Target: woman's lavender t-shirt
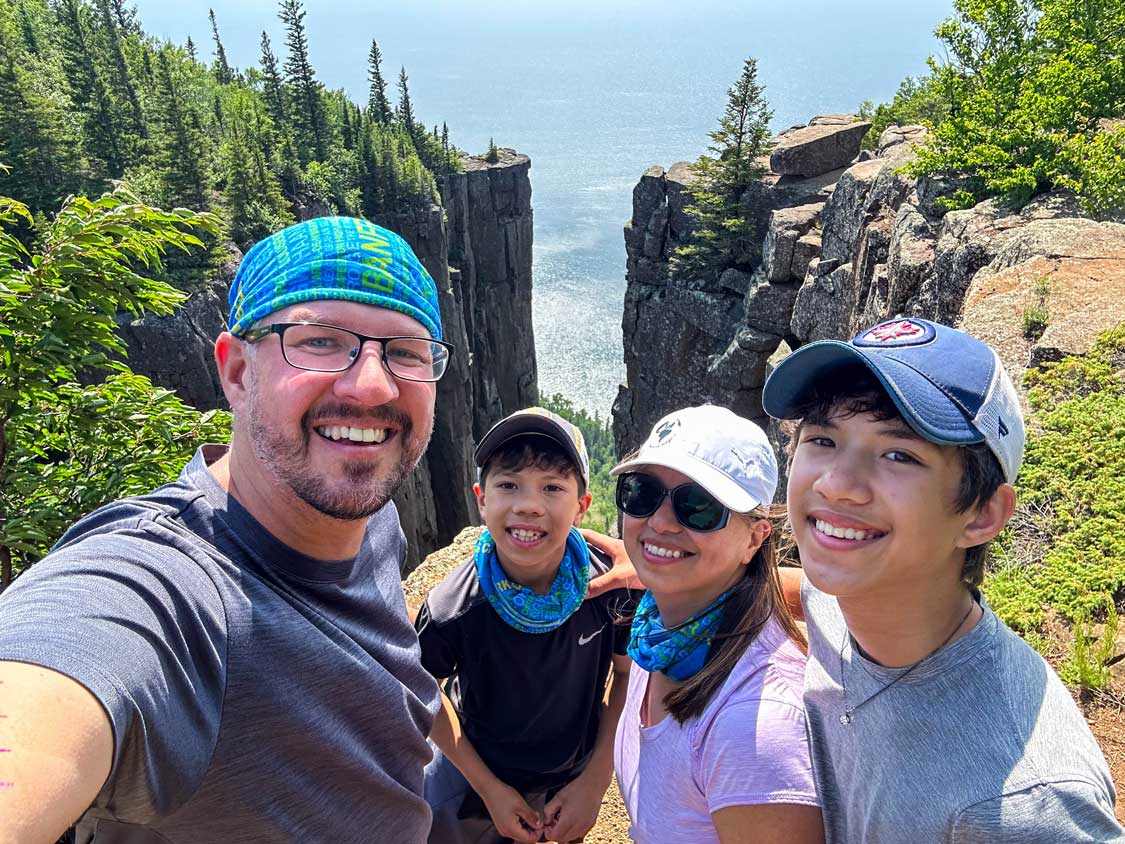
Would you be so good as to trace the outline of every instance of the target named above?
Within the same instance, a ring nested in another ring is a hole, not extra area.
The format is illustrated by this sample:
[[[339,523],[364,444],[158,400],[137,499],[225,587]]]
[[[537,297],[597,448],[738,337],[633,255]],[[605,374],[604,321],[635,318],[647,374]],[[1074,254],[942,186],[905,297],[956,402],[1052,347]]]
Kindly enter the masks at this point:
[[[627,702],[618,726],[615,748],[615,774],[632,822],[630,836],[639,844],[719,844],[711,813],[730,806],[780,803],[818,805],[812,774],[802,700],[804,657],[777,621],[771,619],[701,715],[681,725],[669,714],[652,727],[642,727],[641,712],[650,674],[635,665],[630,674]]]

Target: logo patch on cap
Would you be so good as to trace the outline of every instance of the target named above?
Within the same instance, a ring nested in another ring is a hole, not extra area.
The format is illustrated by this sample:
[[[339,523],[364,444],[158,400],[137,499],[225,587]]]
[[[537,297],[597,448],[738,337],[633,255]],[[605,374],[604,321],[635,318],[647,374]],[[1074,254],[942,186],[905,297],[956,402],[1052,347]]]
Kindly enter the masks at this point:
[[[852,342],[857,346],[906,346],[919,345],[933,339],[935,335],[933,328],[923,323],[908,319],[902,319],[885,322],[872,328],[855,338]]]
[[[673,419],[665,422],[658,427],[654,432],[654,442],[650,443],[653,447],[665,444],[674,434],[681,424],[680,419]]]

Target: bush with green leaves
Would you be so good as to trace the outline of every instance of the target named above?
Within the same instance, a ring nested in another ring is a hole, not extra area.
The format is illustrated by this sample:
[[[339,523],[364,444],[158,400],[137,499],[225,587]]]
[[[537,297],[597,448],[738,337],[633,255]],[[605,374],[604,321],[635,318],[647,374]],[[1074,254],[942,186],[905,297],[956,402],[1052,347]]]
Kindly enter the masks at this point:
[[[25,204],[0,196],[0,586],[44,553],[69,521],[109,500],[171,480],[200,441],[225,438],[228,423],[224,414],[201,414],[131,371],[122,361],[126,349],[115,331],[118,313],[168,315],[187,295],[158,278],[166,250],[203,248],[199,235],[215,235],[220,227],[216,217],[184,210],[164,211],[141,205],[124,186],[98,199],[71,198],[53,219],[37,225]],[[81,384],[98,371],[109,377],[89,386]]]
[[[1125,3],[1078,0],[954,0],[955,14],[935,30],[950,55],[947,63],[930,58],[934,84],[949,101],[951,108],[909,170],[916,175],[958,175],[960,188],[944,201],[948,207],[966,207],[994,195],[1018,206],[1045,189],[1056,187],[1074,189],[1091,215],[1110,214],[1125,209],[1125,130],[1105,122],[1125,115]]]
[[[994,610],[1015,629],[1026,632],[1039,630],[1049,610],[1069,620],[1106,618],[1114,604],[1125,598],[1125,467],[1125,329],[1123,325],[1102,335],[1088,356],[1075,356],[1028,373],[1026,381],[1034,414],[1022,471],[1017,487],[1020,503],[1016,517],[997,545],[996,564],[986,580],[985,591]]]
[[[863,141],[862,148],[874,150],[883,131],[892,125],[901,126],[919,124],[932,128],[940,124],[949,115],[950,105],[948,96],[930,74],[916,77],[907,77],[902,81],[891,102],[875,105],[870,99],[861,104],[859,111],[860,117],[871,122],[872,126]]]

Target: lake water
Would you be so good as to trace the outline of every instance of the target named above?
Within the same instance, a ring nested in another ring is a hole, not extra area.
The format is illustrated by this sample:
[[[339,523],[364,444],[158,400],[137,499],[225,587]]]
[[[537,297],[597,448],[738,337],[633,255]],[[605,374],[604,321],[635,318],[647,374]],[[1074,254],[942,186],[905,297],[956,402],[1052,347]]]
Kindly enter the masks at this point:
[[[447,122],[454,144],[473,153],[486,150],[489,140],[530,155],[535,218],[534,317],[541,391],[562,393],[592,412],[607,413],[623,376],[621,328],[625,257],[621,228],[631,214],[631,191],[645,167],[698,158],[724,108],[726,91],[740,74],[745,57],[756,57],[778,130],[821,114],[852,111],[864,100],[889,100],[903,76],[926,72],[925,58],[939,49],[931,30],[952,11],[951,0],[789,0],[783,3],[707,0],[689,5],[656,0],[574,0],[568,3],[452,2],[387,0],[377,3],[333,2],[305,2],[311,55],[319,79],[329,87],[343,87],[355,101],[367,101],[367,55],[372,37],[380,42],[384,76],[393,87],[400,66],[406,65],[416,115],[428,125]],[[143,0],[136,4],[146,31],[182,44],[190,34],[203,57],[210,57],[211,38],[206,9],[214,6],[227,55],[240,68],[258,64],[260,31],[268,30],[279,58],[286,52],[276,4],[253,0],[235,3]]]

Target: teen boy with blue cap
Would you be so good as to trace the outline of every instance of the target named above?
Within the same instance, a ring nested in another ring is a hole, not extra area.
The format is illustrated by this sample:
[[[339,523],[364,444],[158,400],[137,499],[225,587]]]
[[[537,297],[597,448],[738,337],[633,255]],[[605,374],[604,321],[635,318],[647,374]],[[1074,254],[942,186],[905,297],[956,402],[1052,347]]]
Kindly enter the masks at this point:
[[[406,544],[390,496],[425,452],[433,421],[435,386],[447,363],[434,283],[401,237],[363,220],[336,217],[301,222],[260,242],[246,255],[232,286],[229,328],[214,345],[220,377],[234,414],[231,444],[201,448],[176,481],[144,496],[114,502],[81,520],[0,599],[0,839],[30,844],[53,842],[77,819],[76,841],[203,844],[276,841],[424,843],[431,823],[421,774],[431,755],[425,739],[440,698],[437,685],[422,667],[398,578]]]
[[[862,332],[849,343],[826,341],[803,346],[780,363],[765,385],[763,407],[775,418],[795,421],[787,497],[789,514],[806,578],[803,596],[810,643],[805,694],[814,770],[829,844],[921,842],[1123,842],[1125,835],[1114,817],[1115,791],[1105,760],[1072,698],[1046,662],[998,619],[979,592],[988,547],[1012,515],[1025,435],[1018,397],[994,350],[963,332],[924,320],[899,318]]]

